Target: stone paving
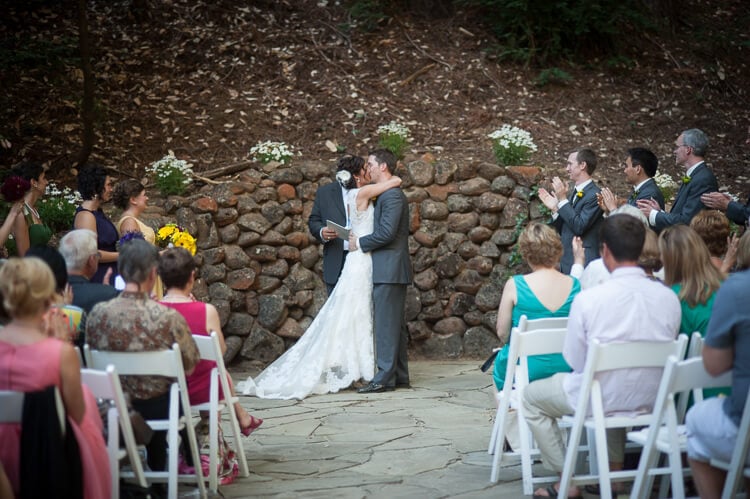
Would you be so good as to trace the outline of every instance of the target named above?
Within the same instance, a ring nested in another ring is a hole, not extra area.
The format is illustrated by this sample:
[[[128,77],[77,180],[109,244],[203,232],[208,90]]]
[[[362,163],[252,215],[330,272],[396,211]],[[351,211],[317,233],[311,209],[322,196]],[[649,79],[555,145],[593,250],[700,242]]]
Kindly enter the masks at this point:
[[[512,498],[522,497],[520,464],[512,462],[502,467],[499,484],[489,483],[490,457],[486,451],[494,412],[491,391],[492,378],[478,369],[479,361],[411,361],[410,366],[412,388],[377,394],[361,395],[352,390],[295,401],[260,400],[254,397],[241,397],[241,402],[252,414],[264,418],[265,423],[244,442],[251,474],[220,490],[224,497],[387,498],[411,497]],[[246,373],[232,372],[236,382],[244,379]]]

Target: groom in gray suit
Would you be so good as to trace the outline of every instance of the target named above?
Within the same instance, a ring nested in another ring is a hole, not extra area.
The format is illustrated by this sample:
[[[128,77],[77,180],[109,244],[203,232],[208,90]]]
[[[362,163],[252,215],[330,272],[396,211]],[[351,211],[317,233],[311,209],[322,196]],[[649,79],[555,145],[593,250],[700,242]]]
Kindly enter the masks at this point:
[[[365,252],[372,252],[373,281],[374,331],[375,338],[377,373],[369,384],[359,389],[358,393],[377,393],[392,390],[397,387],[409,387],[407,352],[407,336],[404,313],[407,287],[412,281],[412,271],[408,248],[409,220],[408,202],[400,188],[392,188],[380,195],[374,202],[374,230],[372,234],[350,241],[350,250],[360,249]],[[369,154],[366,166],[374,183],[387,182],[395,172],[396,158],[389,150],[379,149]]]

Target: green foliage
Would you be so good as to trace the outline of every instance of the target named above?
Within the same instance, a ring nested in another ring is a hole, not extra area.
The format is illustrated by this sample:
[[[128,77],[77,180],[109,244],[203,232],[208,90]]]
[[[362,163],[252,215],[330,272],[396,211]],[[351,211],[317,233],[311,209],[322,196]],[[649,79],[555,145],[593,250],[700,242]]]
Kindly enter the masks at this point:
[[[374,31],[380,23],[390,18],[383,10],[383,5],[388,2],[380,0],[353,0],[348,7],[349,15],[354,22],[366,32]]]
[[[187,189],[192,182],[192,167],[186,161],[177,159],[170,150],[170,153],[160,160],[153,163],[147,170],[153,177],[155,186],[164,195],[182,195]]]
[[[377,131],[379,135],[379,147],[384,148],[390,151],[395,155],[397,159],[403,159],[408,143],[410,130],[406,126],[393,121],[388,124],[380,126]]]
[[[488,23],[503,48],[499,53],[500,57],[525,63],[554,61],[560,59],[589,56],[593,54],[608,54],[616,52],[616,42],[623,37],[623,30],[630,27],[641,30],[649,25],[648,18],[644,15],[642,3],[635,0],[457,0],[460,4],[478,8],[480,17]]]
[[[77,192],[67,187],[59,188],[51,181],[47,187],[45,194],[36,204],[36,208],[43,223],[52,229],[54,233],[70,230],[72,226],[76,208],[82,201]]]
[[[516,223],[514,229],[513,238],[516,242],[513,247],[508,260],[505,276],[508,279],[513,273],[513,269],[522,263],[523,260],[517,240],[524,229],[528,218],[526,214],[520,213],[515,218]]]
[[[569,73],[557,67],[550,67],[552,68],[547,68],[541,71],[534,81],[534,84],[539,87],[543,87],[551,83],[564,84],[571,82],[573,78]]]

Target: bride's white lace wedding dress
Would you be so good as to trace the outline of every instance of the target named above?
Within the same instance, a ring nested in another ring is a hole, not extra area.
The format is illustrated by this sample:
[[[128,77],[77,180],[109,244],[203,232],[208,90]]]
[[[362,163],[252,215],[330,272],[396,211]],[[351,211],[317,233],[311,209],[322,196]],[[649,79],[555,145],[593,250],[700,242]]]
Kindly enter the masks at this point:
[[[370,254],[358,250],[348,254],[339,279],[336,286],[312,323],[296,344],[275,361],[254,379],[249,377],[242,388],[243,394],[272,399],[302,399],[311,394],[333,393],[349,386],[358,379],[371,380],[374,375],[372,299],[372,262]],[[371,203],[363,213],[356,210],[356,195],[359,189],[352,189],[346,193],[353,233],[361,236],[369,234],[373,231],[374,210]]]

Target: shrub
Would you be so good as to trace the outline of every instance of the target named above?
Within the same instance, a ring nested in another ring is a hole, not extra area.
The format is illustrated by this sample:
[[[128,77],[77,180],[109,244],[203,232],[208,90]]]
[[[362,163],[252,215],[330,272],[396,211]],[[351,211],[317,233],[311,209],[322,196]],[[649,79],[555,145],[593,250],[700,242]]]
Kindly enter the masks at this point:
[[[408,143],[409,137],[409,128],[395,121],[392,121],[386,125],[381,125],[377,130],[379,137],[379,146],[392,152],[398,159],[402,159]]]
[[[158,190],[164,195],[182,195],[192,182],[192,167],[184,160],[177,159],[171,151],[160,160],[155,162],[146,170],[154,176],[154,182]]]

